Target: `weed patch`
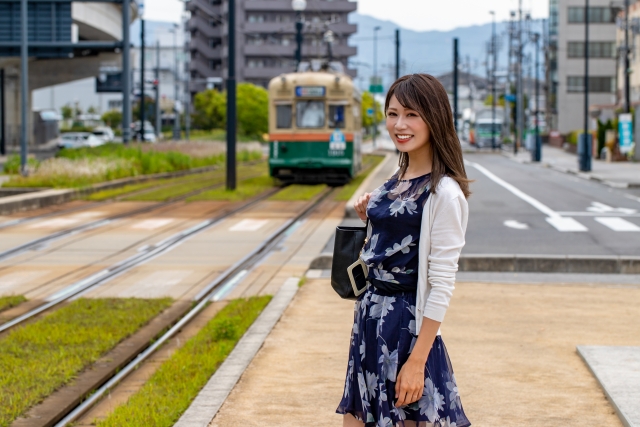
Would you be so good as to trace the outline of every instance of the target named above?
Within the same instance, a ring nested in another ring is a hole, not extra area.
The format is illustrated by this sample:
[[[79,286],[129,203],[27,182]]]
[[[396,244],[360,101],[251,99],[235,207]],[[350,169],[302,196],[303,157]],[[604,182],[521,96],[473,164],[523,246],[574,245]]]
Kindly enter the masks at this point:
[[[184,346],[174,353],[169,360],[165,361],[144,386],[123,405],[119,407],[105,419],[96,423],[98,427],[142,426],[151,427],[172,427],[192,401],[232,350],[238,341],[270,301],[270,296],[233,300],[218,313],[197,335],[186,342]]]
[[[6,296],[0,297],[0,312],[16,306],[28,300],[24,296],[20,295],[13,295],[11,296]]]
[[[0,341],[0,426],[5,427],[32,406],[75,377],[81,370],[97,360],[100,356],[137,330],[171,304],[171,299],[144,300],[131,298],[132,299],[80,299],[35,322],[12,331]]]

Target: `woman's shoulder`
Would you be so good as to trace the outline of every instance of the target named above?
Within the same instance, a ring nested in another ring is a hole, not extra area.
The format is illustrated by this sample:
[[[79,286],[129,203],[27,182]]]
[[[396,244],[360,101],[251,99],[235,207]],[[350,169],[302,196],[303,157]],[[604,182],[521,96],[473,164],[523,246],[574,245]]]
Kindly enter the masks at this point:
[[[440,199],[445,199],[449,200],[461,197],[464,198],[464,195],[457,181],[449,176],[446,175],[441,178],[436,190],[436,197]]]

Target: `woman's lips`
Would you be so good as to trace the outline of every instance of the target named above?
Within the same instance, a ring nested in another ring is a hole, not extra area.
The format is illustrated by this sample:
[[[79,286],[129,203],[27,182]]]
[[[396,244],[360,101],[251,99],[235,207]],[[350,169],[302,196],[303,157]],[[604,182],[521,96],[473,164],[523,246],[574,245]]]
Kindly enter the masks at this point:
[[[410,140],[413,136],[414,135],[402,134],[396,134],[396,138],[399,143],[404,143]]]

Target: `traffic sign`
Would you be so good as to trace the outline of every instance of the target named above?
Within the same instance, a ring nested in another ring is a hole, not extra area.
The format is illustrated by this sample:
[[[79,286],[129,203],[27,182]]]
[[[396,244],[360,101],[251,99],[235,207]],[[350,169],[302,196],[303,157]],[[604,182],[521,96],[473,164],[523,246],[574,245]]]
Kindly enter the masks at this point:
[[[381,93],[384,91],[382,83],[382,78],[378,76],[373,76],[370,78],[370,82],[369,91],[372,93]]]
[[[632,118],[631,114],[621,114],[618,116],[619,130],[619,144],[620,152],[624,154],[628,153],[632,147]]]
[[[374,112],[374,109],[372,108],[368,108],[367,111],[367,115],[369,116],[373,116]]]

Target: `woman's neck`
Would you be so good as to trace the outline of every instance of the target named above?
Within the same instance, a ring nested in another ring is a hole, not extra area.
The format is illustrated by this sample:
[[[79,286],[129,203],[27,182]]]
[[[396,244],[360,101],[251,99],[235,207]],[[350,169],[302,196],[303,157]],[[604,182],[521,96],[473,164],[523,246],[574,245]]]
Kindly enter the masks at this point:
[[[410,179],[431,173],[432,169],[432,159],[431,144],[428,143],[413,151],[407,152],[409,159],[407,169],[403,175],[403,179]]]

